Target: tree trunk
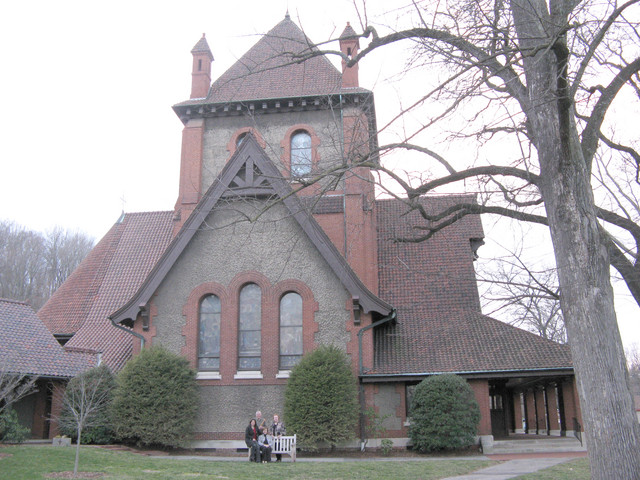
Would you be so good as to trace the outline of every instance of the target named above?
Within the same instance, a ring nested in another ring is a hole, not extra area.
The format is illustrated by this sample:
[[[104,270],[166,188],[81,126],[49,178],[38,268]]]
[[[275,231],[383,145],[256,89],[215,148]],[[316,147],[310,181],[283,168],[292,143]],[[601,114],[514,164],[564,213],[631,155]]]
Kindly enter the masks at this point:
[[[529,95],[526,109],[527,125],[537,150],[540,166],[540,188],[545,206],[557,264],[562,307],[575,370],[593,479],[640,479],[640,426],[635,415],[628,373],[614,307],[614,296],[610,281],[610,262],[607,244],[598,224],[588,169],[583,157],[570,99],[564,98],[563,57],[566,51],[558,29],[566,24],[560,0],[548,12],[546,2],[539,0],[513,0],[511,5],[521,48],[525,51],[545,45],[536,55],[525,56],[526,81]]]

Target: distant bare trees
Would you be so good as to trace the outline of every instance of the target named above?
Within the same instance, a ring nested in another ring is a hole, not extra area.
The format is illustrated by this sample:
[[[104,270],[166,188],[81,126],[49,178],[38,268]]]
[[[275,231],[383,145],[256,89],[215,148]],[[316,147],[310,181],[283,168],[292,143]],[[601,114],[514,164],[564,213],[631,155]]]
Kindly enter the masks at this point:
[[[0,221],[0,297],[28,302],[37,311],[88,254],[93,247],[94,240],[82,233],[67,231],[57,227],[44,234],[28,230],[10,221]]]
[[[560,304],[560,295],[557,276],[555,268],[541,268],[534,270],[527,266],[519,257],[515,256],[498,262],[495,269],[481,274],[479,280],[490,285],[483,294],[484,307],[490,309],[487,314],[503,320],[512,325],[535,333],[544,338],[561,343],[566,343],[567,337]]]

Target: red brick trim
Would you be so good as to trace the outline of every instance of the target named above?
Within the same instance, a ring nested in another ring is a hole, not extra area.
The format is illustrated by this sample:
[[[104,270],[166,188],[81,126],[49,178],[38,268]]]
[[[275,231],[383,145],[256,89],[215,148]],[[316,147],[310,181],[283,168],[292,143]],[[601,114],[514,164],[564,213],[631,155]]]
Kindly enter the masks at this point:
[[[252,133],[263,150],[266,148],[266,142],[262,136],[255,128],[251,127],[244,127],[235,131],[232,136],[227,145],[227,149],[230,155],[230,156],[234,154],[237,148],[237,141],[238,137],[245,133]]]
[[[297,293],[302,297],[303,307],[303,353],[309,352],[316,348],[315,335],[319,330],[319,326],[315,319],[315,314],[319,309],[319,304],[315,299],[312,292],[308,286],[302,282],[296,279],[289,279],[279,282],[274,287],[274,298],[277,309],[277,338],[276,351],[278,354],[277,363],[279,366],[279,354],[280,350],[279,346],[280,316],[280,300],[285,293],[293,292]]]
[[[281,142],[282,152],[281,161],[282,159],[282,164],[286,171],[284,174],[285,177],[290,177],[291,167],[291,138],[295,132],[302,130],[307,132],[311,138],[312,160],[312,172],[316,170],[320,159],[318,152],[318,146],[321,144],[320,139],[311,126],[306,124],[296,124],[289,128]]]
[[[308,285],[296,279],[286,279],[273,286],[267,277],[253,270],[236,275],[227,287],[215,282],[205,282],[192,290],[182,310],[185,321],[181,334],[186,338],[181,353],[190,363],[193,368],[197,368],[198,323],[200,301],[205,295],[212,294],[219,296],[221,303],[221,339],[220,370],[221,380],[199,380],[200,385],[247,384],[253,384],[257,381],[252,379],[234,380],[233,376],[237,373],[238,325],[239,293],[244,285],[255,282],[262,290],[261,358],[263,382],[271,384],[285,383],[285,380],[275,378],[279,369],[279,305],[281,296],[285,293],[293,291],[301,295],[303,302],[303,343],[304,353],[315,349],[315,334],[320,329],[315,319],[315,313],[320,307]]]
[[[224,286],[215,282],[206,282],[196,287],[190,294],[183,308],[182,313],[185,319],[185,323],[182,329],[182,334],[185,340],[181,353],[189,362],[192,367],[197,369],[197,358],[199,322],[199,308],[201,300],[207,295],[213,294],[219,296],[221,303],[221,327],[225,311],[225,306],[228,305],[228,291]],[[221,350],[224,343],[226,341],[224,329],[221,328],[220,334]]]

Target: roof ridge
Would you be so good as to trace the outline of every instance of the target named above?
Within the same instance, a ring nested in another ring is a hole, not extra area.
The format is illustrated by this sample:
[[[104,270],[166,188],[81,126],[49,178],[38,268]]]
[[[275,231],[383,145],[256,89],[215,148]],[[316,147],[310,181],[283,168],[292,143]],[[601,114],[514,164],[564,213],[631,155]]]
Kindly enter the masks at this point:
[[[26,301],[17,300],[13,299],[5,298],[0,297],[0,302],[2,302],[16,304],[27,306],[30,306],[30,304]]]

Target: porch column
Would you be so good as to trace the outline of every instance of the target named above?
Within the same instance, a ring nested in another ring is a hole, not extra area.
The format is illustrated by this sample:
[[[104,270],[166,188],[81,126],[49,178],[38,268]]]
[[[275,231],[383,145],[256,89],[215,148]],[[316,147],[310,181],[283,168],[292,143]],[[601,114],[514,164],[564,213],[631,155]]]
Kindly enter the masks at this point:
[[[575,420],[581,423],[581,417],[580,417],[577,403],[576,392],[574,385],[574,380],[570,379],[562,383],[563,398],[565,417],[565,429],[567,437],[575,435]]]
[[[49,431],[49,438],[51,439],[60,433],[59,432],[57,421],[55,419],[59,418],[62,410],[63,400],[66,387],[63,383],[57,382],[52,382],[52,396],[51,415],[51,419]]]
[[[535,405],[535,392],[532,390],[528,390],[525,392],[526,412],[526,434],[535,434],[537,431],[536,410]]]
[[[34,409],[31,432],[32,438],[42,439],[45,438],[47,417],[46,407],[47,387],[46,382],[38,381],[37,384],[38,390],[33,395],[35,396]]]
[[[558,400],[556,390],[556,384],[551,386],[547,387],[546,391],[547,395],[547,409],[549,429],[549,435],[554,436],[560,436],[561,433],[560,428],[559,417]]]
[[[491,417],[488,380],[467,380],[473,391],[479,406],[481,416],[478,428],[478,436],[490,435],[492,434],[491,427]]]
[[[545,402],[545,389],[542,387],[535,389],[536,416],[537,420],[537,435],[547,435],[547,428]]]
[[[481,448],[484,453],[488,454],[493,452],[493,442],[494,438],[492,434],[491,425],[491,415],[490,406],[489,385],[488,380],[482,380],[467,380],[469,384],[474,392],[474,395],[478,403],[481,417],[478,426],[477,434],[479,438]]]
[[[523,425],[523,416],[522,412],[523,406],[520,392],[512,393],[513,405],[513,413],[514,417],[515,429],[514,433],[519,434],[524,434],[525,432]]]

